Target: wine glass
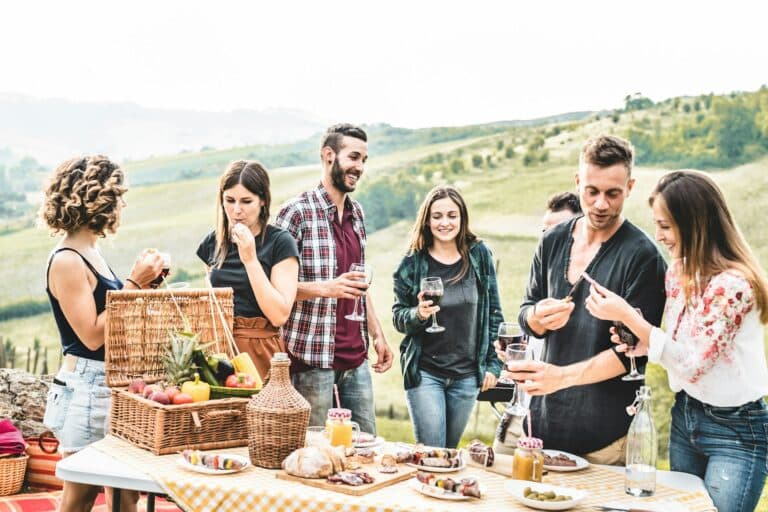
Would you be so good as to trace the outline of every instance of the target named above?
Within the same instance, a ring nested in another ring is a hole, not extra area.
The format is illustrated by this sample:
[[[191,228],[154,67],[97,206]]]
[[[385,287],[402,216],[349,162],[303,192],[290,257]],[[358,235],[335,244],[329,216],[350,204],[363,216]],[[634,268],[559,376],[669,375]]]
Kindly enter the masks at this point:
[[[631,368],[630,373],[622,377],[622,381],[631,381],[644,380],[645,376],[637,371],[634,353],[634,347],[639,343],[639,338],[622,322],[618,321],[614,321],[613,324],[616,332],[622,343],[625,343],[629,348],[626,354],[630,357]],[[642,314],[641,310],[638,308],[634,308],[638,313]]]
[[[421,290],[423,293],[424,300],[432,300],[432,306],[439,306],[439,305],[444,293],[443,283],[440,277],[426,277],[421,280]],[[429,333],[437,333],[445,331],[444,327],[437,324],[436,313],[432,313],[432,324],[424,330]]]
[[[353,263],[350,267],[349,272],[361,272],[365,274],[365,276],[362,281],[370,285],[372,278],[372,269],[371,265],[360,263]],[[365,316],[359,310],[360,297],[356,295],[353,313],[346,315],[345,318],[349,320],[357,321],[361,321],[365,320]]]
[[[514,343],[521,344],[527,344],[527,337],[522,330],[519,324],[511,322],[501,322],[499,325],[497,340],[498,338],[500,349],[505,353],[507,346]],[[512,380],[504,376],[502,376],[498,381],[499,384],[511,385],[515,383]]]
[[[506,348],[506,358],[507,364],[512,361],[518,361],[531,359],[532,357],[531,349],[527,343],[511,343]],[[520,395],[521,391],[519,387],[519,382],[516,380],[515,392],[514,396],[507,410],[512,414],[516,416],[525,416],[528,410],[520,402]]]

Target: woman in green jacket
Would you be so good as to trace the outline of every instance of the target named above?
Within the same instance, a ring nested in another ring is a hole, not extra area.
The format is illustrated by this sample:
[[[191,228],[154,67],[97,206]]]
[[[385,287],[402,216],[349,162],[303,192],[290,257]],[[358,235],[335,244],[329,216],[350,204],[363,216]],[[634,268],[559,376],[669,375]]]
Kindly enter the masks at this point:
[[[499,325],[503,320],[494,265],[491,252],[469,229],[466,204],[458,191],[451,186],[437,186],[429,193],[421,206],[413,230],[408,254],[402,260],[394,276],[395,302],[393,306],[393,321],[397,330],[405,334],[400,348],[407,402],[417,442],[436,447],[456,447],[469,419],[478,391],[494,387],[501,368],[501,361],[497,358],[492,345]],[[445,291],[439,306],[425,299],[421,287],[421,279],[428,277],[441,277]],[[439,311],[439,321],[446,329],[441,332],[427,332],[430,316]]]

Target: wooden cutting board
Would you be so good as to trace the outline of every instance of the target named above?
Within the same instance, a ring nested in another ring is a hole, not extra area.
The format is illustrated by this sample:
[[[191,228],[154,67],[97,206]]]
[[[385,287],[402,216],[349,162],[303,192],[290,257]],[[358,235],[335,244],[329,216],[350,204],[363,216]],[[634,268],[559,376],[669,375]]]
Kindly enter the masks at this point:
[[[406,480],[414,476],[417,471],[417,468],[406,466],[398,463],[398,472],[390,474],[384,473],[379,473],[377,464],[364,464],[356,471],[364,471],[375,479],[374,483],[357,486],[329,483],[325,478],[319,479],[315,479],[303,478],[288,474],[285,471],[281,470],[276,473],[276,478],[285,480],[299,482],[306,485],[314,487],[355,496],[361,496],[388,486],[401,481]]]

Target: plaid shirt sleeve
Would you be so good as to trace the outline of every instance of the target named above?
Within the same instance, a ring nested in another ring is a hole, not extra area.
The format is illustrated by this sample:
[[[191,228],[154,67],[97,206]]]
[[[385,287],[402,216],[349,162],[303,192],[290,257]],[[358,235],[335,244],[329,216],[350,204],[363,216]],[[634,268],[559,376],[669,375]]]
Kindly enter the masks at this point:
[[[282,208],[274,224],[287,230],[296,239],[299,252],[299,282],[315,282],[333,279],[336,265],[334,241],[329,219],[329,212],[319,188],[302,194]],[[282,328],[282,334],[288,350],[296,357],[306,364],[315,368],[331,368],[333,363],[336,316],[336,299],[332,298],[319,297],[301,301],[297,301],[289,318]]]

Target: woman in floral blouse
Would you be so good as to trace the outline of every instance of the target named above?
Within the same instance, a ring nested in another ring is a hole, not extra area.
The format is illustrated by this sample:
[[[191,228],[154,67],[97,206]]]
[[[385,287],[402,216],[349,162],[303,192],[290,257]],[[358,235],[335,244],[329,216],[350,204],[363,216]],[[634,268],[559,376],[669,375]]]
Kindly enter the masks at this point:
[[[766,479],[768,435],[768,411],[764,397],[768,392],[768,370],[766,365],[763,324],[768,323],[768,284],[758,262],[737,227],[718,187],[707,175],[693,171],[676,171],[662,177],[650,198],[656,230],[656,239],[667,247],[673,260],[666,277],[665,330],[650,325],[622,299],[599,285],[592,285],[586,308],[599,319],[623,321],[640,339],[634,355],[648,354],[650,361],[663,365],[668,370],[670,387],[677,393],[673,409],[670,442],[670,465],[672,470],[692,473],[702,478],[719,511],[752,511],[757,504]],[[613,341],[620,342],[614,332]]]

